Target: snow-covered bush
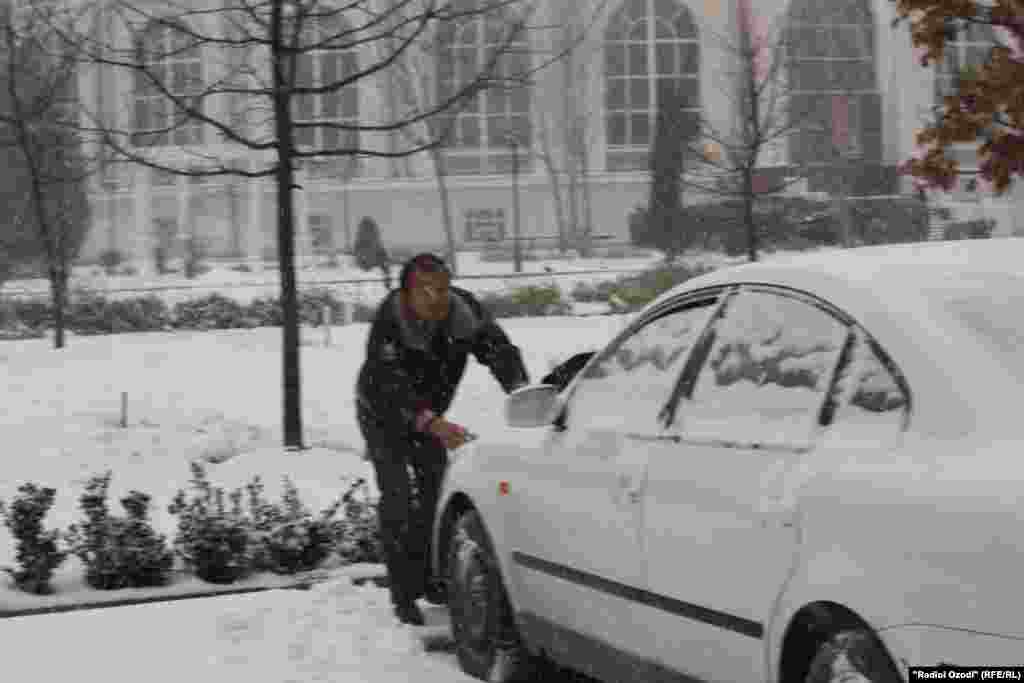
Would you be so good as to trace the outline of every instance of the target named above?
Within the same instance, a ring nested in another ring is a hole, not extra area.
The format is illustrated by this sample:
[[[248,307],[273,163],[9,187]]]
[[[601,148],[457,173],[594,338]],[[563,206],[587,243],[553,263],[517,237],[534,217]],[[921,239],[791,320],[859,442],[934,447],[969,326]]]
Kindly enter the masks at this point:
[[[333,506],[322,512],[319,518],[314,518],[301,502],[297,488],[289,478],[284,477],[282,501],[280,505],[269,503],[263,496],[263,484],[257,476],[246,487],[248,492],[252,531],[254,568],[281,574],[291,574],[314,569],[331,554],[334,544],[331,532],[332,517],[336,514],[338,506]]]
[[[13,300],[6,306],[8,315],[5,315],[5,327],[17,327],[24,326],[30,329],[41,336],[47,328],[52,327],[53,321],[53,312],[50,302],[43,300]]]
[[[20,568],[11,572],[16,585],[22,590],[36,594],[48,594],[52,592],[50,582],[53,572],[66,558],[67,553],[58,549],[57,543],[60,534],[58,530],[44,530],[41,523],[53,504],[56,491],[52,488],[41,488],[32,483],[26,483],[18,488],[18,494],[8,507],[0,500],[0,513],[6,526],[17,542],[17,561]]]
[[[279,299],[274,297],[258,298],[251,301],[245,310],[246,327],[279,327],[283,325],[283,311]]]
[[[133,587],[161,586],[167,584],[173,563],[173,555],[167,547],[165,536],[156,534],[148,518],[148,509],[151,497],[145,493],[134,491],[120,501],[127,515],[123,517],[110,515],[107,506],[107,496],[112,473],[108,470],[105,474],[91,478],[80,498],[80,507],[86,518],[81,524],[71,524],[65,536],[71,550],[86,566],[86,581],[91,587],[106,590]]]
[[[104,250],[99,256],[98,262],[104,269],[107,275],[114,275],[117,267],[121,265],[125,259],[124,255],[119,251],[115,249]]]
[[[123,300],[106,300],[102,301],[102,307],[106,309],[104,317],[111,322],[112,326],[108,331],[113,332],[157,331],[168,329],[171,322],[170,311],[164,301],[153,295],[149,295]]]
[[[201,464],[194,461],[191,465],[192,477],[192,496],[187,500],[185,490],[179,490],[168,508],[169,513],[178,517],[178,530],[174,542],[175,551],[198,577],[207,582],[220,584],[231,583],[249,574],[253,567],[249,521],[242,515],[242,490],[236,490],[229,495],[231,507],[227,508],[224,488],[211,485]]]
[[[703,265],[690,266],[677,264],[648,270],[639,274],[622,277],[614,285],[608,286],[605,282],[597,287],[606,289],[609,298],[613,296],[626,304],[628,311],[638,310],[677,285],[711,270]]]
[[[556,315],[563,315],[572,311],[569,303],[563,300],[561,291],[556,285],[545,285],[543,286],[527,286],[514,289],[510,294],[489,294],[482,297],[481,302],[494,316],[499,318],[533,316]]]
[[[246,327],[245,321],[246,313],[242,305],[238,302],[219,293],[215,293],[196,299],[177,303],[173,309],[174,327],[178,329],[224,329]]]
[[[345,561],[351,563],[363,562],[370,563],[382,563],[383,559],[378,517],[378,503],[370,496],[369,487],[365,479],[359,478],[354,481],[346,492],[335,505],[340,509],[340,518],[332,514],[332,533],[337,554]]]

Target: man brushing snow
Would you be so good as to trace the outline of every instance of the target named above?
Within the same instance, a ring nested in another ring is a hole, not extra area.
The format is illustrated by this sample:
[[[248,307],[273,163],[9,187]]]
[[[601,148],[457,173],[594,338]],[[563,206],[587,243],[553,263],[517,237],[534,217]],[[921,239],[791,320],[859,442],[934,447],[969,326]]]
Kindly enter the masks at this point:
[[[472,293],[450,285],[451,275],[443,260],[431,254],[420,254],[406,263],[401,272],[399,289],[388,294],[378,309],[369,333],[366,357],[357,381],[357,416],[381,493],[379,511],[383,549],[389,577],[391,598],[398,620],[408,624],[423,625],[423,615],[414,601],[430,592],[429,577],[430,537],[449,450],[460,448],[469,436],[465,428],[444,418],[464,373],[469,353],[489,369],[507,394],[528,383],[528,375],[519,350]],[[414,474],[417,494],[414,509],[409,470]]]

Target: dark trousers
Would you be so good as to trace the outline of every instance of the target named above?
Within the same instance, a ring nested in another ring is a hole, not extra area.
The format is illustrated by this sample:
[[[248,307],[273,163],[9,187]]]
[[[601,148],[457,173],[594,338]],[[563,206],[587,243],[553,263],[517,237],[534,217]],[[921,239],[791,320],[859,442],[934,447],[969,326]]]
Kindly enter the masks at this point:
[[[430,572],[430,542],[439,494],[448,460],[446,449],[438,442],[432,440],[427,444],[384,448],[370,448],[370,456],[375,468],[377,484],[381,494],[378,511],[384,557],[389,577],[391,600],[395,605],[408,604],[425,594]],[[411,488],[414,481],[415,494]]]

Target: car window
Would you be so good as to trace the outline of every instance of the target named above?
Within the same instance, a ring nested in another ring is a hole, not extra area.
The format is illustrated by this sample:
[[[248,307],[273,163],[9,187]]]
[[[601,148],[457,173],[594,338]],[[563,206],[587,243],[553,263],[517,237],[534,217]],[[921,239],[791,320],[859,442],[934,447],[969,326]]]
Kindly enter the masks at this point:
[[[878,345],[865,332],[857,329],[849,358],[839,369],[830,397],[834,412],[826,431],[826,438],[852,442],[863,442],[874,445],[899,435],[906,427],[909,416],[910,398],[904,388],[906,383],[893,373],[899,370],[883,361]]]
[[[670,397],[691,349],[705,327],[713,308],[713,300],[667,314],[652,321],[607,348],[583,372],[568,402],[567,427],[614,429],[643,433],[658,429],[657,416]]]
[[[819,412],[848,332],[847,326],[820,308],[804,300],[765,291],[744,290],[730,302],[724,313],[714,324],[714,341],[698,376],[690,399],[681,403],[675,419],[687,438],[711,439],[746,444],[806,445],[812,436]]]

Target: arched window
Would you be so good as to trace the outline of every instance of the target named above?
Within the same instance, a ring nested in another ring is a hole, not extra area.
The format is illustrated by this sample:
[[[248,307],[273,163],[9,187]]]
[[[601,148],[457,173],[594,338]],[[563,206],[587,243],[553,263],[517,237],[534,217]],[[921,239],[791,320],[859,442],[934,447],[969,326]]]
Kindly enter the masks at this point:
[[[868,0],[795,0],[790,12],[787,36],[787,65],[792,89],[791,114],[798,131],[793,137],[791,157],[795,164],[817,166],[839,163],[844,157],[879,163],[882,157],[882,109],[876,74],[875,28]]]
[[[350,27],[341,20],[336,11],[307,12],[297,54],[296,83],[297,88],[330,88],[358,70],[357,54],[352,45],[353,37]],[[330,124],[356,124],[359,116],[359,92],[355,83],[320,94],[298,95],[294,101],[293,115],[296,126],[295,138],[297,146],[304,151],[325,151],[357,148],[359,141],[358,131],[340,129]]]
[[[502,12],[488,11],[466,15],[463,20],[445,23],[439,34],[438,84],[440,101],[444,101],[485,75],[487,83],[485,88],[469,101],[457,104],[455,110],[438,119],[438,131],[444,135],[449,172],[456,174],[506,174],[528,165],[532,155],[527,153],[532,139],[530,90],[524,80],[528,78],[531,60],[526,32]],[[456,4],[461,11],[478,7],[476,0],[465,0]]]
[[[689,10],[676,0],[627,0],[612,17],[604,36],[606,140],[607,139],[607,170],[646,169],[658,108],[668,89],[679,89],[684,103],[680,112],[682,128],[697,135],[700,115],[700,90],[699,79],[700,53],[697,27]]]
[[[173,100],[198,96],[203,88],[203,75],[201,55],[195,39],[186,32],[169,23],[153,22],[137,37],[135,49],[139,65],[143,67],[134,71],[134,109],[133,144],[142,147],[202,145],[204,128],[200,122],[184,113]]]

